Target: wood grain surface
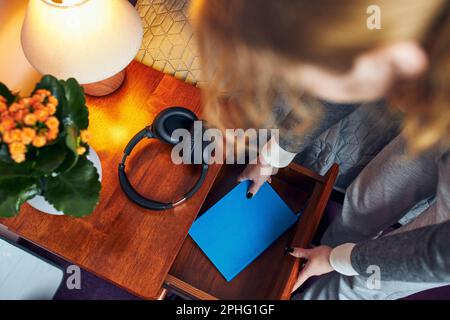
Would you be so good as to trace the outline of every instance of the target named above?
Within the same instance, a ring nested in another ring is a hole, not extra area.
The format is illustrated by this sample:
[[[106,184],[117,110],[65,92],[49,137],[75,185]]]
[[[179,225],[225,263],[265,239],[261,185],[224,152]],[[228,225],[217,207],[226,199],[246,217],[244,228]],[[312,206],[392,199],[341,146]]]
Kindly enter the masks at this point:
[[[158,212],[143,209],[128,201],[119,186],[117,171],[123,149],[131,137],[144,127],[150,124],[157,113],[170,106],[176,105],[186,107],[199,114],[201,110],[199,89],[133,61],[128,68],[125,81],[119,90],[111,95],[100,98],[87,97],[90,113],[90,130],[93,136],[92,145],[101,158],[103,170],[102,190],[100,203],[93,214],[87,217],[78,219],[66,216],[53,216],[40,213],[27,205],[23,206],[19,216],[11,219],[0,219],[1,223],[20,236],[121,287],[143,298],[155,299],[160,296],[163,282],[216,176],[220,169],[218,165],[210,167],[205,183],[195,196],[180,206],[167,211]],[[174,166],[170,159],[170,147],[156,141],[140,143],[135,154],[130,160],[128,168],[131,182],[145,195],[164,201],[171,201],[188,191],[197,178],[199,169],[192,166]]]

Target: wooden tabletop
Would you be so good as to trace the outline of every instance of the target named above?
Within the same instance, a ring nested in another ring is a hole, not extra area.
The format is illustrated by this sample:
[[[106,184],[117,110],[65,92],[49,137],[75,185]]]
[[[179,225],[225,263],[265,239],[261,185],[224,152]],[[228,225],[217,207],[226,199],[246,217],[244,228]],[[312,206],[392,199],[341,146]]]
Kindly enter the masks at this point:
[[[195,196],[180,206],[167,211],[152,211],[143,209],[128,201],[118,183],[117,169],[124,147],[132,136],[151,122],[157,113],[170,106],[184,106],[199,114],[200,110],[200,93],[199,89],[136,62],[132,62],[127,69],[127,77],[122,87],[112,95],[102,98],[87,97],[90,113],[90,131],[93,135],[92,146],[98,153],[101,159],[103,171],[102,189],[100,203],[92,215],[78,219],[65,216],[52,216],[38,212],[27,205],[23,206],[19,216],[11,219],[0,219],[1,223],[20,236],[141,297],[150,299],[157,298],[165,278],[220,168],[218,165],[210,167],[205,183]],[[130,180],[142,194],[164,201],[175,200],[188,191],[198,177],[199,169],[192,166],[174,166],[170,159],[170,147],[156,141],[141,142],[128,165]]]

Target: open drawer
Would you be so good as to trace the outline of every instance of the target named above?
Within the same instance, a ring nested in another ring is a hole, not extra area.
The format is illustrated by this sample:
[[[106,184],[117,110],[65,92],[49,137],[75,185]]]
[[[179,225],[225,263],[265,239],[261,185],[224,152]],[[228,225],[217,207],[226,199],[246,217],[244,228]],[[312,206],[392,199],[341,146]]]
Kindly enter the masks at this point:
[[[289,230],[237,276],[232,281],[227,282],[192,239],[188,235],[165,281],[165,287],[189,298],[200,299],[223,299],[227,300],[254,299],[289,299],[300,268],[300,261],[286,253],[286,247],[309,247],[329,198],[338,173],[338,166],[334,165],[324,177],[296,164],[292,164],[288,167],[280,170],[278,174],[273,177],[271,184],[278,193],[295,212],[305,209],[296,225]],[[243,168],[239,166],[225,165],[221,170],[202,208],[200,215],[208,209],[235,186],[237,177]]]

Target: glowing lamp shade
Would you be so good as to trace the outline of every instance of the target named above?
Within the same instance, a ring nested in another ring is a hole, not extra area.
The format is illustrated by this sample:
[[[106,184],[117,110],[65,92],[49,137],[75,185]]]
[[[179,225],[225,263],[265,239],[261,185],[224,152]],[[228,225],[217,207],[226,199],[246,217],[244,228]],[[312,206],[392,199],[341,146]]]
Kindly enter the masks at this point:
[[[30,0],[21,35],[23,51],[31,64],[42,74],[50,74],[62,79],[75,78],[82,84],[90,84],[103,81],[120,73],[133,60],[141,45],[143,34],[142,24],[139,15],[133,6],[127,0]]]

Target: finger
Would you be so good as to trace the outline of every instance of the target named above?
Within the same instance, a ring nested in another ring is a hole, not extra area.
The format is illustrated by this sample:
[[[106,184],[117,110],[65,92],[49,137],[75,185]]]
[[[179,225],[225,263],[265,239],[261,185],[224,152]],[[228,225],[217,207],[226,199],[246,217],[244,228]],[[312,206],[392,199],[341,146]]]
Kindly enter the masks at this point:
[[[304,284],[312,275],[313,277],[311,266],[310,268],[310,263],[307,263],[304,268],[300,271],[298,278],[295,284],[294,285],[292,292],[296,291],[300,286]]]
[[[246,174],[242,173],[238,176],[237,180],[238,182],[242,182],[247,180],[251,180]]]
[[[294,249],[293,252],[289,252],[291,255],[297,258],[302,258],[309,259],[311,250],[310,249],[296,248],[292,248]]]
[[[264,183],[259,181],[257,182],[253,182],[250,187],[248,191],[249,194],[252,194],[253,197],[258,191],[263,184]]]

